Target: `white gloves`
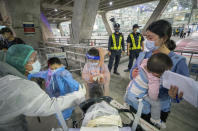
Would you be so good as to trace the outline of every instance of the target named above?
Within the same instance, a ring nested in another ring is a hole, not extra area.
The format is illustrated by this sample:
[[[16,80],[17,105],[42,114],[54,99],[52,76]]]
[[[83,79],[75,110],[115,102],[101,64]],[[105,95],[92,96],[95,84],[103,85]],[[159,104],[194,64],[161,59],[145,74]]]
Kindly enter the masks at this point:
[[[101,78],[105,78],[104,77],[103,75],[101,75],[93,77],[93,80],[96,81],[100,81]]]
[[[76,93],[75,94],[78,99],[79,100],[76,100],[77,105],[78,105],[83,102],[85,101],[86,89],[84,84],[80,85],[79,86],[79,90],[74,92]]]

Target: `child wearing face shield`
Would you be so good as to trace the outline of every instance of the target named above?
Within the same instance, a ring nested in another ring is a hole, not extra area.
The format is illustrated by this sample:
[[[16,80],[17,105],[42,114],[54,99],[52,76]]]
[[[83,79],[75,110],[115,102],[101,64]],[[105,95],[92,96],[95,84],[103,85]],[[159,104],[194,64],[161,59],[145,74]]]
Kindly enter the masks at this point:
[[[28,79],[35,78],[41,78],[45,80],[45,83],[46,91],[50,97],[55,97],[64,96],[64,95],[78,90],[79,86],[79,83],[75,80],[73,78],[71,73],[67,70],[65,68],[62,64],[59,58],[53,57],[48,60],[48,64],[49,68],[47,71],[43,71],[36,73],[30,74],[28,75]],[[72,112],[74,109],[74,107],[67,109],[63,111],[62,112],[64,119],[66,120],[71,116]]]
[[[108,68],[106,64],[104,64],[104,56],[108,52],[101,48],[100,49],[92,48],[87,52],[86,56],[88,60],[88,62],[86,63],[82,72],[82,77],[85,82],[86,82],[87,92],[88,92],[86,98],[90,98],[90,95],[88,95],[92,92],[91,90],[93,89],[93,85],[95,85],[97,83],[101,85],[103,92],[104,95],[107,96],[109,95],[109,88],[110,74]]]
[[[160,116],[161,109],[160,106],[160,102],[158,99],[159,90],[160,86],[160,78],[165,71],[171,69],[173,64],[171,59],[170,59],[168,55],[162,53],[158,53],[153,55],[148,59],[144,59],[141,64],[139,68],[138,66],[139,71],[136,77],[129,83],[126,93],[125,100],[128,104],[137,109],[138,109],[137,106],[137,99],[143,99],[143,103],[146,102],[148,102],[151,106],[151,117],[150,121],[155,125],[160,128],[166,128],[166,127],[165,123],[161,121]],[[135,106],[136,104],[136,107],[133,106]]]

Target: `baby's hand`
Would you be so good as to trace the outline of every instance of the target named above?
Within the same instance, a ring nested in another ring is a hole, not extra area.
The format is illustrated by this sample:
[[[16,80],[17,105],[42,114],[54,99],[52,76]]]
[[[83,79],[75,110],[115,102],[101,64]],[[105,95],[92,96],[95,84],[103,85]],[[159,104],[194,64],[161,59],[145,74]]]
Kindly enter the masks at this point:
[[[104,83],[105,81],[103,74],[101,78],[100,76],[99,82],[101,83]]]
[[[135,78],[138,74],[139,73],[138,68],[135,68],[132,73],[132,77]]]

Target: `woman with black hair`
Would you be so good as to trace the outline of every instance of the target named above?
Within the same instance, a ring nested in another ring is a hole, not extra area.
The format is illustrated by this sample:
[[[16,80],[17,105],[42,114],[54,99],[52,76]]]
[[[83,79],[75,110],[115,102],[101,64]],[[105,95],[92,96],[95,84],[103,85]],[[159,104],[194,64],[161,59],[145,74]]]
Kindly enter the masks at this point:
[[[7,27],[1,29],[1,33],[5,40],[4,41],[3,47],[0,47],[5,50],[6,50],[13,45],[18,44],[25,44],[25,42],[20,38],[15,37],[11,29]]]
[[[145,44],[146,48],[150,51],[146,52],[141,52],[135,64],[132,68],[130,72],[130,78],[133,79],[136,75],[138,71],[138,67],[142,60],[146,58],[150,58],[154,53],[162,53],[166,54],[172,59],[173,65],[172,69],[171,70],[176,73],[186,76],[189,76],[189,73],[185,57],[179,55],[173,52],[173,51],[176,47],[176,45],[174,41],[170,39],[172,34],[172,29],[171,25],[168,21],[164,20],[159,20],[154,22],[149,25],[146,31],[146,37]],[[179,101],[183,95],[183,93],[182,92],[178,93],[178,88],[174,86],[172,86],[170,90],[166,89],[161,86],[160,85],[159,95],[158,97],[160,101],[161,105],[161,120],[165,122],[170,112],[171,105],[171,101],[179,102]],[[142,117],[149,122],[150,118],[150,105],[149,103],[145,101],[144,104],[142,112],[143,113]],[[130,105],[134,105],[130,101],[126,99],[125,101]],[[135,112],[137,109],[137,105],[136,107],[131,107]]]

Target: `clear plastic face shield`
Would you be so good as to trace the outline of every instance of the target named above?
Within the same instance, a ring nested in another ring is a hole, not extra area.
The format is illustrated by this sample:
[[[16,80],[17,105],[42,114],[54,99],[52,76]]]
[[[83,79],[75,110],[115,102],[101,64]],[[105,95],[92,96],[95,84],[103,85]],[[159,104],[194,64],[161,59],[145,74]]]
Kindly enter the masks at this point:
[[[100,56],[92,56],[87,53],[86,56],[87,60],[88,58],[88,63],[89,61],[92,65],[96,66],[99,65]]]
[[[36,51],[34,52],[33,52],[28,61],[25,67],[26,67],[26,71],[32,74],[34,73],[38,73],[39,72],[41,68],[41,64],[40,63],[39,58]]]

